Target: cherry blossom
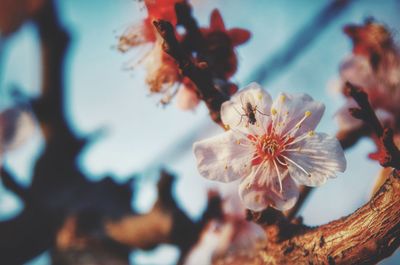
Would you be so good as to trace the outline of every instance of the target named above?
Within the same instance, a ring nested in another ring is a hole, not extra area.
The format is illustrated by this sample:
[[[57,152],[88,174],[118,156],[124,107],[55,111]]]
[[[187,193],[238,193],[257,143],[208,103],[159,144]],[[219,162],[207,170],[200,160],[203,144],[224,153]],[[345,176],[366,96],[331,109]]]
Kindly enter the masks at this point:
[[[174,59],[167,54],[162,50],[162,45],[160,40],[155,45],[145,62],[145,64],[147,71],[146,82],[148,85],[151,93],[158,93],[167,94],[170,90],[181,78],[178,67],[176,65]]]
[[[161,101],[167,101],[169,91],[169,90],[174,84],[182,79],[177,66],[173,59],[162,51],[162,42],[152,22],[157,19],[161,19],[169,21],[173,24],[176,24],[175,3],[182,2],[181,0],[145,0],[144,2],[147,13],[147,17],[138,23],[131,26],[125,31],[119,39],[118,48],[121,52],[126,52],[132,48],[149,44],[151,44],[144,49],[144,55],[140,58],[134,64],[142,62],[148,70],[146,81],[149,86],[151,93],[166,93],[165,98]]]
[[[207,48],[206,57],[213,58],[208,60],[213,73],[220,78],[229,78],[237,71],[237,57],[234,48],[245,43],[250,39],[251,33],[247,30],[240,28],[227,29],[220,13],[218,9],[214,9],[211,14],[210,21],[210,26],[201,28],[201,31],[205,39]]]
[[[400,108],[398,103],[400,100],[400,53],[399,49],[395,44],[389,31],[381,24],[371,21],[367,21],[362,25],[349,25],[344,28],[345,33],[350,37],[353,43],[353,53],[344,60],[340,67],[340,71],[341,87],[347,82],[363,88],[368,95],[371,105],[375,110],[377,115],[381,122],[398,130],[400,127],[399,121],[395,120],[400,114]],[[351,131],[361,127],[363,123],[359,120],[355,119],[349,114],[348,109],[355,106],[353,99],[348,98],[343,108],[338,111],[337,118],[341,130],[346,131]]]
[[[146,82],[152,94],[161,94],[162,96],[160,103],[165,104],[169,103],[176,94],[177,96],[177,106],[183,110],[192,110],[199,104],[200,100],[195,86],[191,80],[181,74],[177,65],[174,60],[162,50],[162,41],[152,24],[152,20],[159,19],[167,20],[175,25],[177,21],[174,7],[176,3],[185,2],[181,0],[169,0],[165,1],[153,0],[145,0],[144,3],[148,12],[147,17],[139,23],[128,28],[120,37],[118,47],[120,51],[125,52],[135,47],[142,46],[145,51],[143,56],[138,59],[133,65],[141,63],[145,66],[147,71]],[[206,62],[213,75],[214,81],[214,85],[221,88],[221,92],[230,95],[236,91],[236,87],[227,80],[237,71],[237,57],[234,50],[236,46],[243,44],[250,38],[250,32],[246,30],[238,28],[226,29],[220,13],[216,8],[211,15],[209,27],[201,27],[200,31],[204,40],[204,44],[205,48],[200,51],[191,38],[192,34],[181,34],[175,32],[178,40],[187,54],[192,54],[194,62]],[[145,47],[144,44],[150,44]],[[223,82],[223,86],[219,85]]]
[[[193,110],[199,104],[200,100],[198,95],[197,94],[195,86],[192,82],[186,82],[186,84],[182,84],[177,93],[177,105],[179,109],[184,110]]]
[[[146,82],[149,88],[150,93],[154,94],[156,93],[163,94],[160,103],[165,104],[169,103],[176,93],[180,85],[190,84],[191,80],[183,80],[188,78],[185,78],[179,73],[179,69],[174,60],[162,50],[162,42],[152,23],[155,19],[161,19],[169,21],[174,25],[176,24],[175,3],[182,2],[181,0],[145,0],[144,2],[147,12],[147,17],[137,24],[133,25],[126,30],[119,39],[118,49],[124,53],[135,47],[142,46],[145,44],[151,44],[145,48],[144,55],[133,64],[143,63],[147,71]],[[185,109],[189,106],[193,106],[192,102],[182,102],[182,105]],[[189,100],[193,98],[183,97],[183,100]]]
[[[156,19],[161,19],[169,21],[173,24],[177,23],[176,22],[176,17],[174,7],[175,3],[183,1],[177,0],[145,0],[144,2],[147,12],[147,16],[141,21],[137,24],[133,24],[132,26],[128,27],[119,39],[118,49],[123,52],[125,52],[136,46],[145,44],[146,43],[155,43],[157,34],[155,29],[153,25],[152,26],[152,21]]]
[[[298,184],[310,186],[319,186],[325,183],[328,178],[335,177],[336,172],[343,172],[346,167],[346,161],[340,144],[337,139],[324,133],[313,132],[324,113],[324,105],[314,100],[307,94],[294,95],[281,93],[275,101],[256,83],[252,83],[223,104],[221,110],[221,119],[229,130],[220,135],[194,143],[193,148],[200,174],[207,179],[222,182],[229,182],[240,179],[239,194],[245,206],[251,210],[258,211],[270,206],[280,210],[286,210],[294,206],[299,194]]]
[[[216,220],[211,223],[202,234],[200,240],[191,253],[185,264],[212,264],[212,260],[217,257],[225,254],[228,252],[249,249],[265,238],[265,234],[263,230],[260,226],[253,222],[246,220],[246,210],[241,202],[237,192],[237,182],[233,182],[228,185],[221,185],[217,187],[223,199],[223,203],[222,206],[224,215],[222,220]]]
[[[253,222],[248,221],[246,218],[246,209],[241,202],[240,198],[236,192],[238,183],[234,182],[229,185],[224,185],[225,189],[221,188],[221,192],[225,192],[223,204],[224,219],[217,231],[220,235],[219,241],[219,245],[216,251],[215,255],[225,253],[230,250],[233,251],[250,247],[255,244],[258,240],[263,239],[265,236],[264,232],[261,227]]]

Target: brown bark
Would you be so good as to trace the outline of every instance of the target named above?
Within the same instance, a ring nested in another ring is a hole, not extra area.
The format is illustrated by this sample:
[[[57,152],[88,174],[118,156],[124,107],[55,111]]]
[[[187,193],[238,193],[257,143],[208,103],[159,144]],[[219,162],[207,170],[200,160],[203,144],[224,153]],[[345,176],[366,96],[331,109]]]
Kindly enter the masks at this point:
[[[348,216],[319,227],[309,228],[294,224],[284,227],[277,225],[266,225],[266,231],[270,236],[265,242],[261,242],[257,248],[233,254],[230,256],[216,259],[214,264],[340,264],[374,264],[391,255],[400,246],[400,179],[398,173],[393,173],[370,201],[352,214]],[[290,233],[285,236],[280,235],[282,227],[286,229],[285,233]]]
[[[229,99],[229,97],[223,94],[214,86],[212,74],[211,73],[206,62],[201,62],[197,63],[192,59],[190,55],[186,54],[176,38],[172,24],[166,21],[161,20],[152,22],[164,40],[163,47],[164,51],[174,58],[183,74],[192,80],[197,87],[197,91],[201,98],[206,104],[209,110],[210,116],[215,122],[221,126],[223,126],[220,116],[220,110],[222,103]]]

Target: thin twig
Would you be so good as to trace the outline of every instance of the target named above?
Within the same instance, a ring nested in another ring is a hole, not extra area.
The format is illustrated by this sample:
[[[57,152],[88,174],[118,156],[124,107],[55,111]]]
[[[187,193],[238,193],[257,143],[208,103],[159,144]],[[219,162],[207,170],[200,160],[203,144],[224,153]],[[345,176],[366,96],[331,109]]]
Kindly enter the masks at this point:
[[[195,63],[190,55],[186,54],[175,36],[174,29],[171,23],[163,20],[153,21],[153,23],[160,35],[164,39],[163,46],[163,50],[168,54],[175,59],[184,76],[188,77],[196,86],[198,93],[207,106],[211,117],[218,125],[223,126],[220,116],[220,109],[223,102],[229,100],[229,97],[223,94],[214,86],[212,74],[209,70],[206,62]]]
[[[368,100],[368,94],[363,91],[362,88],[355,86],[347,81],[345,89],[345,94],[351,97],[355,100],[359,107],[360,108],[353,108],[349,109],[352,116],[363,121],[365,124],[369,125],[378,138],[378,145],[379,152],[378,159],[380,163],[383,167],[392,167],[400,170],[400,152],[394,142],[393,137],[393,130],[390,128],[384,128],[377,117],[375,112],[371,106]]]

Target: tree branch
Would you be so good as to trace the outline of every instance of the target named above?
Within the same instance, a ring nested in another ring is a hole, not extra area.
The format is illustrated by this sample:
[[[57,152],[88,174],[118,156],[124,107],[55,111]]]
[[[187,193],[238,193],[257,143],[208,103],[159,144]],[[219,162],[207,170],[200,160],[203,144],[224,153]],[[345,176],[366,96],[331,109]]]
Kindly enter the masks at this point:
[[[10,175],[7,181],[9,187],[13,186],[13,190],[25,200],[28,193],[30,197],[26,202],[24,210],[15,218],[4,222],[0,222],[0,232],[1,236],[0,245],[0,260],[6,264],[20,264],[25,262],[49,248],[53,241],[57,226],[61,216],[57,215],[53,215],[41,205],[37,203],[39,197],[33,198],[32,187],[24,190],[14,185],[15,183]],[[52,1],[47,1],[35,15],[34,20],[38,26],[40,34],[42,52],[43,76],[43,94],[40,99],[33,104],[35,112],[41,124],[45,137],[49,131],[48,121],[52,121],[65,134],[65,126],[60,126],[61,107],[63,106],[61,98],[62,81],[62,61],[66,46],[67,40],[65,32],[60,28]],[[36,192],[44,197],[47,193]],[[48,163],[49,167],[54,166],[50,160]],[[34,173],[33,181],[38,178]],[[60,174],[52,174],[49,178],[53,177]]]
[[[3,166],[0,170],[0,176],[2,180],[3,185],[8,189],[16,194],[20,198],[25,202],[29,201],[30,198],[28,190],[15,181],[15,177]]]
[[[187,255],[192,248],[199,240],[201,233],[211,220],[222,218],[221,198],[213,193],[209,198],[208,205],[201,218],[197,223],[193,221],[180,209],[172,195],[173,184],[175,177],[163,170],[158,185],[158,198],[152,209],[149,213],[142,215],[128,215],[119,220],[106,222],[106,228],[107,234],[114,240],[119,243],[134,249],[138,248],[143,249],[151,249],[162,243],[172,244],[178,247],[181,252],[181,256],[179,264],[182,264]]]
[[[175,59],[184,76],[188,77],[196,86],[198,93],[208,107],[211,118],[218,124],[223,127],[223,125],[220,116],[220,110],[222,103],[229,99],[229,97],[222,93],[214,86],[212,73],[210,72],[206,62],[195,63],[190,55],[186,54],[175,36],[174,29],[171,23],[162,20],[158,20],[153,22],[153,23],[160,35],[164,39],[163,46],[163,50],[168,54]]]
[[[283,234],[279,226],[266,225],[266,231],[277,236],[270,237],[257,248],[241,252],[216,260],[213,264],[374,264],[392,254],[400,245],[400,198],[400,179],[398,171],[394,171],[390,177],[370,201],[349,216],[316,228],[307,228],[301,225],[286,226]]]
[[[353,98],[359,106],[359,108],[353,108],[349,109],[350,113],[356,118],[362,120],[365,124],[369,125],[378,138],[378,146],[379,152],[377,158],[383,167],[392,167],[400,170],[400,151],[395,144],[393,138],[393,130],[390,128],[383,128],[377,117],[375,112],[371,106],[368,100],[368,94],[363,91],[360,87],[355,86],[348,82],[347,81],[345,89],[345,94]]]

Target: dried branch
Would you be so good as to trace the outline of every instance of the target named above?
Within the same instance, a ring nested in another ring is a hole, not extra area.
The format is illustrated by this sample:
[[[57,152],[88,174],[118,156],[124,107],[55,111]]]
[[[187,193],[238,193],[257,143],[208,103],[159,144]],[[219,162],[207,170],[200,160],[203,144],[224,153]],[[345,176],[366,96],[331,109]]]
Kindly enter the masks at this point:
[[[45,201],[48,197],[44,198],[44,195],[39,192],[34,192],[33,186],[26,190],[22,190],[22,188],[17,186],[12,176],[3,171],[3,177],[6,177],[8,185],[16,194],[20,195],[22,199],[27,198],[27,193],[31,197],[26,201],[24,210],[15,218],[5,222],[0,222],[0,232],[1,236],[0,245],[0,260],[6,264],[20,264],[25,262],[49,248],[53,241],[57,226],[61,216],[51,214],[48,210],[38,203],[40,200]],[[42,124],[43,131],[47,133],[49,126],[45,126],[44,121],[53,120],[59,124],[58,118],[53,118],[61,113],[59,107],[63,106],[60,100],[54,101],[49,99],[56,93],[49,91],[61,89],[61,75],[62,69],[61,65],[66,45],[66,35],[55,18],[54,7],[52,1],[47,1],[35,15],[34,19],[38,26],[41,39],[42,49],[42,57],[44,77],[43,81],[44,93],[43,97],[38,101],[34,103],[34,108],[37,115]],[[60,174],[50,174],[50,178]],[[52,159],[47,163],[51,165]],[[64,127],[59,130],[63,131]]]
[[[316,228],[307,228],[301,225],[294,224],[290,227],[286,223],[284,231],[279,225],[269,225],[265,227],[269,235],[276,235],[271,237],[257,248],[236,253],[217,260],[213,264],[374,264],[392,254],[400,246],[400,217],[398,213],[400,209],[400,179],[398,171],[394,171],[391,176],[369,202],[349,216]]]
[[[158,199],[149,213],[142,215],[128,215],[119,220],[107,222],[106,225],[107,233],[113,240],[131,248],[151,249],[162,243],[166,243],[175,245],[181,250],[181,256],[179,264],[182,264],[187,255],[192,248],[198,241],[202,232],[211,220],[222,218],[221,199],[218,195],[212,194],[209,198],[208,205],[201,218],[198,222],[192,221],[178,206],[172,195],[173,184],[175,177],[163,170],[158,185]]]
[[[390,128],[383,128],[376,115],[368,100],[368,94],[364,92],[361,88],[355,86],[348,82],[347,81],[345,89],[345,94],[353,98],[359,106],[359,108],[351,108],[350,111],[353,116],[358,119],[362,120],[365,124],[369,125],[378,138],[378,146],[379,150],[378,159],[380,163],[383,167],[392,167],[400,170],[400,151],[396,146],[393,139],[393,130]]]
[[[4,187],[11,191],[24,201],[25,203],[29,201],[30,196],[29,198],[28,190],[15,181],[15,177],[3,166],[0,170],[0,176]]]
[[[336,134],[336,138],[339,140],[341,144],[343,149],[347,149],[355,145],[361,138],[370,134],[370,128],[367,126],[363,124],[362,126],[353,130],[344,131],[340,131]]]
[[[176,38],[172,24],[166,21],[159,20],[153,22],[154,25],[163,39],[164,39],[163,46],[163,50],[176,60],[177,63],[184,76],[188,77],[197,87],[197,91],[201,98],[206,104],[209,110],[211,118],[219,125],[223,126],[220,116],[220,110],[222,103],[229,99],[226,95],[222,93],[214,86],[212,73],[210,72],[206,62],[194,62],[190,55],[185,53],[183,48]]]
[[[177,20],[177,25],[182,25],[186,30],[186,37],[183,43],[191,47],[196,51],[200,53],[204,53],[205,48],[206,44],[205,40],[198,26],[196,19],[192,15],[192,10],[190,5],[185,1],[181,3],[179,2],[175,4],[175,9]]]
[[[49,216],[48,213],[37,207],[31,206],[24,209],[23,212],[11,220],[0,222],[0,232],[1,236],[0,243],[0,259],[2,263],[11,265],[18,264],[23,264],[49,248],[53,241],[53,236],[56,230],[54,216]]]

